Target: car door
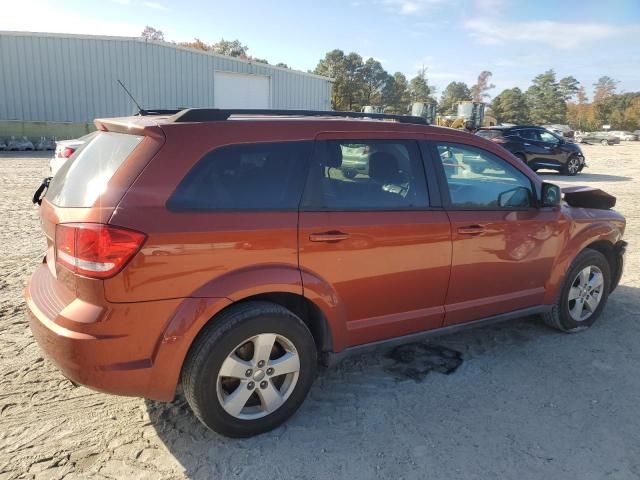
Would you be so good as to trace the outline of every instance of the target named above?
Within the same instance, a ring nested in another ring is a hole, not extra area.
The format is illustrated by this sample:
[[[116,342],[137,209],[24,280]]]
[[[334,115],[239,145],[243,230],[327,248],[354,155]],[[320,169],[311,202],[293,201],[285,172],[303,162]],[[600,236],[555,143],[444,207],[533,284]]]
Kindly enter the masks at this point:
[[[449,287],[445,303],[445,325],[460,323],[542,304],[545,288],[559,244],[559,212],[548,209],[536,209],[535,191],[530,178],[508,161],[489,151],[461,143],[431,142],[431,150],[436,167],[439,171],[445,206],[451,222],[452,232],[452,266]],[[476,168],[480,162],[484,169]]]
[[[566,163],[567,153],[563,150],[560,139],[552,133],[545,130],[537,130],[537,134],[547,153],[545,157],[553,163],[560,164]]]
[[[527,155],[528,161],[530,163],[544,162],[547,158],[548,150],[541,140],[536,130],[531,128],[527,128],[517,131],[517,136],[521,139],[521,143]]]
[[[444,303],[450,270],[451,250],[450,227],[448,217],[436,200],[430,202],[423,163],[417,141],[376,134],[348,134],[344,132],[322,134],[316,140],[316,154],[312,163],[299,217],[299,260],[306,296],[311,288],[322,288],[332,304],[332,312],[346,335],[345,347],[408,334],[442,326],[444,316]],[[354,175],[353,165],[360,165]]]

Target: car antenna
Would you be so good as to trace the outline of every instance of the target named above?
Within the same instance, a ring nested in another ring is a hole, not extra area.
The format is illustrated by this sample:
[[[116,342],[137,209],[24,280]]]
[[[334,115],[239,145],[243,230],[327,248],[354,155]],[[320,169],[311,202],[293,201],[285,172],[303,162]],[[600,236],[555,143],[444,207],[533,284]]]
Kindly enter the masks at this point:
[[[143,109],[133,96],[126,87],[121,80],[117,79],[117,81],[125,91],[127,94],[131,99],[138,109],[138,114],[142,116],[146,115],[147,114],[146,110]]]

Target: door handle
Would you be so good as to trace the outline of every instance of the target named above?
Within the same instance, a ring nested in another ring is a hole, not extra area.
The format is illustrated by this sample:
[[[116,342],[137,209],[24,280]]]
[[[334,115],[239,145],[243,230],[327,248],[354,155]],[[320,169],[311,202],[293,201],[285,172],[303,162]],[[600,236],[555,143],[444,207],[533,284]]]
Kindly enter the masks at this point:
[[[336,231],[328,231],[330,232],[318,233],[313,233],[309,235],[309,240],[312,242],[336,242],[348,239],[350,235],[342,232]]]
[[[469,235],[477,235],[481,234],[485,232],[485,228],[483,226],[479,225],[469,225],[471,226],[461,227],[457,229],[458,234]]]

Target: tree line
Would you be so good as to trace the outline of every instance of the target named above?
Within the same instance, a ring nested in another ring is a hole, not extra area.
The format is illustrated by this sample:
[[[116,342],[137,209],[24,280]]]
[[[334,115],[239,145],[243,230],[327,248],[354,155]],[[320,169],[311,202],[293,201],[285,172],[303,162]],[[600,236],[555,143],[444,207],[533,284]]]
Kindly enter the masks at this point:
[[[573,75],[558,79],[553,69],[536,76],[525,91],[517,87],[503,90],[492,99],[489,92],[496,87],[491,83],[492,73],[488,70],[480,71],[475,84],[470,86],[463,82],[450,82],[437,99],[435,87],[428,82],[427,69],[424,65],[410,80],[402,72],[388,73],[379,61],[373,58],[366,59],[354,52],[346,53],[338,48],[327,52],[311,73],[334,78],[331,101],[332,110],[359,111],[364,105],[385,106],[385,112],[400,114],[408,113],[413,102],[437,103],[439,115],[455,115],[460,102],[469,100],[486,102],[489,106],[488,112],[494,116],[499,123],[565,124],[577,130],[589,131],[599,130],[607,123],[614,130],[640,130],[640,92],[617,93],[617,81],[607,76],[600,77],[593,87],[593,94],[590,102],[585,88]],[[196,38],[191,42],[182,42],[177,45],[269,64],[268,60],[253,57],[248,54],[248,47],[237,40],[230,41],[223,39],[210,45]],[[164,33],[148,25],[142,33],[143,38],[164,41]],[[289,68],[285,63],[279,63],[275,66]]]

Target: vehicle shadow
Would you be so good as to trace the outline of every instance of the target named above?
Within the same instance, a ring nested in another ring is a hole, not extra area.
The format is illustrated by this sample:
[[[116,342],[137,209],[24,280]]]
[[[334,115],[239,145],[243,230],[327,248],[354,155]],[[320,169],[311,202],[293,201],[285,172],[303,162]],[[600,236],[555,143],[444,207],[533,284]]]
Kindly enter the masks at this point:
[[[537,171],[538,175],[545,177],[554,177],[554,179],[565,182],[578,183],[583,183],[591,181],[598,182],[620,182],[633,180],[631,177],[614,175],[590,173],[585,173],[584,171],[575,176],[571,176],[565,175],[559,172],[550,171],[550,170],[548,171]]]
[[[624,380],[640,368],[640,358],[635,353],[640,337],[640,289],[621,285],[610,299],[602,318],[590,329],[571,336],[554,331],[533,316],[498,325],[483,327],[429,340],[428,361],[437,364],[438,351],[450,359],[459,356],[462,361],[452,369],[436,368],[416,378],[388,367],[395,359],[384,352],[349,358],[336,367],[321,371],[304,405],[287,423],[268,433],[250,439],[228,439],[210,431],[198,422],[181,395],[172,403],[146,402],[150,420],[158,435],[189,478],[421,478],[425,468],[433,468],[443,477],[468,478],[481,471],[485,477],[499,476],[507,464],[524,474],[534,468],[542,477],[561,477],[567,461],[577,455],[599,473],[624,463],[617,445],[631,444],[640,422],[633,399],[640,397],[640,383]],[[600,443],[597,465],[589,456],[594,454],[587,438],[597,438],[599,430],[616,431],[618,436],[610,448]],[[625,392],[610,394],[626,384]],[[515,466],[507,457],[515,455]],[[535,455],[523,454],[535,450]]]

